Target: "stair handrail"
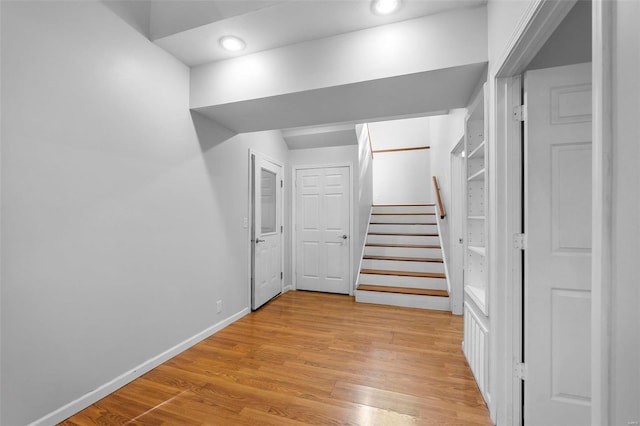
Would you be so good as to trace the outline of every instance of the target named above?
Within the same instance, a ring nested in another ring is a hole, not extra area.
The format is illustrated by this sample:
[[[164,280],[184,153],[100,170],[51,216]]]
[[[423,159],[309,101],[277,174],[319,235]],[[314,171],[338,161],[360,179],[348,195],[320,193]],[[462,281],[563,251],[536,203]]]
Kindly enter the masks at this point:
[[[431,146],[416,146],[414,147],[394,148],[384,149],[374,150],[371,152],[377,154],[379,153],[400,152],[406,151],[423,150],[429,150]]]
[[[432,179],[436,196],[439,212],[440,218],[443,219],[446,217],[446,212],[441,198],[440,189],[437,178],[436,176],[433,176]]]

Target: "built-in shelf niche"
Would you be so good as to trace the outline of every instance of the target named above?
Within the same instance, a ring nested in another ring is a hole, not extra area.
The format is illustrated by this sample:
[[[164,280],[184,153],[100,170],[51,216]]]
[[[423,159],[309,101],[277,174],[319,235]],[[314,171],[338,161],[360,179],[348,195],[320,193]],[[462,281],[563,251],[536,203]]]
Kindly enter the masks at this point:
[[[491,334],[491,320],[489,316],[489,298],[487,245],[488,226],[487,219],[487,170],[485,160],[488,148],[486,141],[486,83],[479,91],[468,109],[468,115],[465,124],[465,140],[466,166],[465,193],[466,212],[464,250],[464,352],[482,394],[489,405],[491,399],[489,395],[489,376],[490,356],[489,345]]]
[[[477,308],[478,314],[488,317],[488,276],[486,256],[487,242],[486,202],[487,198],[487,178],[485,158],[487,149],[485,115],[485,88],[483,86],[469,108],[469,113],[465,125],[466,181],[466,218],[465,261],[465,298],[472,300],[470,306]]]

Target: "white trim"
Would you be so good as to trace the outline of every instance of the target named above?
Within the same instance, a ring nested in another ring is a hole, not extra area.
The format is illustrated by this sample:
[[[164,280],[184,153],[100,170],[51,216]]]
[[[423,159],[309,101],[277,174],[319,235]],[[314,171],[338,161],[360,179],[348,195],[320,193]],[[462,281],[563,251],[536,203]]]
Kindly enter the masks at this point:
[[[462,153],[465,149],[465,136],[464,133],[458,142],[449,153],[450,173],[450,190],[449,251],[451,257],[453,268],[457,271],[454,277],[449,277],[449,272],[448,263],[446,268],[447,279],[451,281],[450,288],[450,293],[452,313],[459,315],[464,315],[464,264],[465,260],[464,243],[466,236],[465,228],[467,217],[465,203],[466,199],[465,195],[466,175]],[[451,278],[458,278],[458,281],[451,280]],[[458,241],[463,237],[463,242]],[[457,171],[457,176],[453,172]],[[465,117],[465,124],[467,120]]]
[[[96,402],[151,370],[212,335],[229,325],[247,315],[251,312],[249,308],[244,309],[204,330],[178,344],[102,385],[90,392],[31,423],[30,426],[42,426],[59,423],[76,413]]]
[[[513,107],[521,103],[521,79],[519,75],[511,78],[501,78],[497,80],[496,91],[497,107],[505,120],[501,120],[501,126],[496,129],[496,137],[507,145],[500,145],[503,161],[496,163],[496,176],[506,176],[503,185],[504,190],[497,195],[496,201],[501,207],[503,227],[495,229],[500,233],[495,237],[500,243],[498,249],[498,257],[507,260],[503,263],[510,267],[496,271],[501,281],[506,283],[501,294],[496,294],[493,303],[504,307],[504,312],[498,312],[499,317],[495,328],[504,338],[496,343],[498,352],[507,354],[504,359],[495,361],[504,363],[505,367],[503,382],[505,396],[509,403],[506,408],[509,425],[522,425],[522,395],[519,378],[513,372],[522,358],[522,302],[523,298],[522,285],[522,265],[521,250],[513,248],[513,235],[522,232],[522,152],[520,148],[521,134],[521,123],[510,119]]]
[[[359,283],[360,272],[362,269],[363,258],[365,254],[366,244],[371,222],[371,217],[373,209],[371,205],[367,221],[367,226],[362,245],[360,260],[358,268],[354,285],[356,290]]]
[[[613,221],[612,217],[613,159],[612,153],[614,140],[612,99],[613,95],[613,41],[614,3],[609,1],[593,0],[592,5],[592,104],[593,111],[592,134],[593,159],[592,168],[592,293],[591,352],[592,356],[591,375],[591,424],[595,426],[609,424],[611,420],[610,358],[611,342],[611,329],[612,257]]]
[[[285,199],[286,174],[284,165],[279,161],[249,147],[249,154],[248,158],[249,162],[249,167],[248,198],[249,198],[247,215],[249,222],[248,232],[249,236],[248,241],[248,274],[249,296],[248,306],[251,310],[253,306],[253,291],[251,282],[253,265],[253,251],[252,231],[255,224],[253,222],[253,199],[252,195],[253,175],[253,169],[251,161],[251,156],[259,156],[263,159],[281,168],[281,178],[283,182],[283,187],[281,187],[280,202],[281,221],[280,222],[284,229],[285,225],[284,221]],[[281,234],[281,270],[283,273],[283,277],[281,280],[281,295],[285,292],[284,274],[285,266],[285,249],[284,230]]]
[[[336,163],[305,165],[296,165],[292,166],[292,192],[291,196],[292,200],[291,205],[291,227],[292,239],[291,243],[292,261],[291,270],[292,268],[292,288],[297,289],[296,263],[297,259],[296,252],[296,239],[297,235],[296,226],[296,200],[297,186],[296,178],[298,170],[331,168],[342,167],[347,167],[349,171],[349,228],[349,239],[351,240],[349,252],[349,271],[348,275],[350,279],[349,286],[349,295],[353,297],[356,283],[353,269],[354,253],[353,255],[355,245],[353,237],[355,231],[354,226],[354,218],[355,214],[354,197],[353,172],[353,162],[341,162]]]

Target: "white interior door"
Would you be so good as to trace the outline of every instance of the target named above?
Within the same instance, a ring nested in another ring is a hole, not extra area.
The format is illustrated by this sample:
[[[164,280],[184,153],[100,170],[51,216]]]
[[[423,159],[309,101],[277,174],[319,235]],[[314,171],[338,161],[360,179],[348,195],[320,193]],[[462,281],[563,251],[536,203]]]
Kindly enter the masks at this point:
[[[525,362],[527,369],[524,391],[524,413],[526,425],[563,426],[590,424],[590,394],[591,240],[591,141],[591,63],[526,72],[524,79],[527,116],[525,122],[525,232],[528,242],[525,252],[525,293],[524,314]]]
[[[299,169],[296,173],[296,289],[348,294],[350,290],[350,178],[349,167],[330,167],[328,168]]]
[[[257,309],[275,296],[282,292],[282,201],[282,167],[267,160],[258,154],[252,154],[253,184],[252,188],[253,200],[253,226],[252,232],[253,254],[252,289],[252,309]]]

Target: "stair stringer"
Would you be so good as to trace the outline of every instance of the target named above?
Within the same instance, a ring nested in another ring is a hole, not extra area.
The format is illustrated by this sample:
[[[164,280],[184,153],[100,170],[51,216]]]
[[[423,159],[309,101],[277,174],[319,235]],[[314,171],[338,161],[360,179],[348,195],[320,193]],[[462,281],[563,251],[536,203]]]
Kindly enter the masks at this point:
[[[359,284],[361,272],[365,254],[367,239],[369,231],[371,224],[371,220],[373,209],[373,204],[370,208],[368,217],[368,221],[364,239],[363,240],[361,252],[360,261],[356,278],[353,289],[353,293],[354,295]]]

